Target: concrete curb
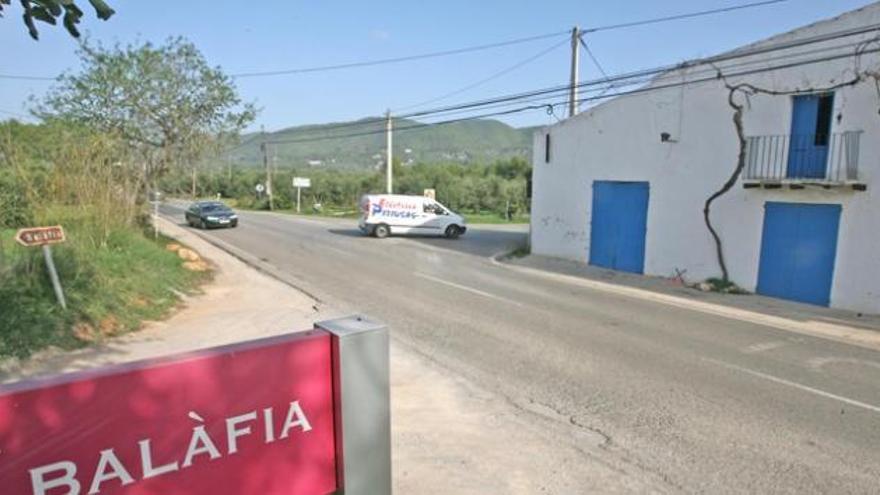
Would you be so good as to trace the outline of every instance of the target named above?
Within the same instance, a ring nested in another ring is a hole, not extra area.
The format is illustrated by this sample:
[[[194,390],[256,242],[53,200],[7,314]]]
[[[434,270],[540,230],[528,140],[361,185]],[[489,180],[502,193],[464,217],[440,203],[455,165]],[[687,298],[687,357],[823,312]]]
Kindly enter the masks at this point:
[[[551,272],[529,267],[515,265],[505,262],[509,257],[509,253],[501,252],[489,257],[493,264],[507,269],[568,283],[591,289],[637,299],[650,301],[702,313],[750,323],[856,346],[880,352],[880,332],[842,325],[813,320],[802,322],[779,316],[771,315],[754,311],[662,293],[640,288],[600,281],[578,276]]]
[[[240,261],[265,274],[303,293],[314,300],[319,304],[324,304],[324,301],[310,290],[303,287],[300,282],[294,280],[288,275],[282,272],[270,264],[226,242],[208,235],[200,231],[193,230],[192,233],[201,239],[231,255]],[[160,215],[160,222],[183,228],[167,218]],[[175,236],[164,233],[172,238]]]

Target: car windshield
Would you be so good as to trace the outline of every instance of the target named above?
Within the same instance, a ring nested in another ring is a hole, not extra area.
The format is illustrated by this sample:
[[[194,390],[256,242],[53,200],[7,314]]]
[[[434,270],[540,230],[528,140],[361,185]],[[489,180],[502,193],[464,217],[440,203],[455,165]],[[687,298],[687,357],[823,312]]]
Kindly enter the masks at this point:
[[[221,212],[229,212],[230,210],[226,205],[220,204],[206,204],[201,207],[203,212],[212,212],[216,213]]]

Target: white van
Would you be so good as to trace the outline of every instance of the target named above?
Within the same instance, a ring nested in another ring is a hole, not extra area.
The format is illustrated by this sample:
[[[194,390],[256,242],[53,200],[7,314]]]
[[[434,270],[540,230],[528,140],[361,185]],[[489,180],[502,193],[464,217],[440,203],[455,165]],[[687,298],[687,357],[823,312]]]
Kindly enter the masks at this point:
[[[451,238],[456,238],[466,232],[465,219],[429,197],[400,195],[364,195],[360,203],[361,215],[359,227],[365,234],[383,238],[391,234],[408,234],[441,235]]]

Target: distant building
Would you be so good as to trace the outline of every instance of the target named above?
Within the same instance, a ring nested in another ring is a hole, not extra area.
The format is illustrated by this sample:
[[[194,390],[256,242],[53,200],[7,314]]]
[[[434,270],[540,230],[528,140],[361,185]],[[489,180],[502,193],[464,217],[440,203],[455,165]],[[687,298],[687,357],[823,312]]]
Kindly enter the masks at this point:
[[[658,75],[643,91],[621,96],[534,133],[531,250],[537,254],[572,259],[611,269],[669,277],[684,271],[691,282],[720,275],[715,246],[703,218],[704,203],[733,174],[741,148],[725,81],[732,85],[747,83],[777,94],[736,92],[734,101],[742,104],[742,133],[745,140],[745,168],[732,189],[712,204],[711,219],[721,238],[731,280],[749,290],[780,298],[869,312],[880,312],[880,91],[873,75],[853,85],[840,85],[869,70],[880,70],[879,44],[880,2],[753,44],[715,58],[712,64],[696,62]]]
[[[311,167],[323,166],[323,160],[312,159],[311,160],[307,160],[307,164]]]

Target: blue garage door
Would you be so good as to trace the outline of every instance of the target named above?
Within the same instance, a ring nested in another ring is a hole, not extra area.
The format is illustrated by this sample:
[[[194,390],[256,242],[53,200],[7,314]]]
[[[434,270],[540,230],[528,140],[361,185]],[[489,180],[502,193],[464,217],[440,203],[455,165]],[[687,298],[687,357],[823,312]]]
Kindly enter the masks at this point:
[[[590,264],[611,269],[636,273],[643,273],[649,187],[647,182],[594,181],[593,186],[592,213],[590,244]]]
[[[837,205],[766,202],[757,291],[761,294],[825,306],[829,305],[838,235],[841,207]]]

